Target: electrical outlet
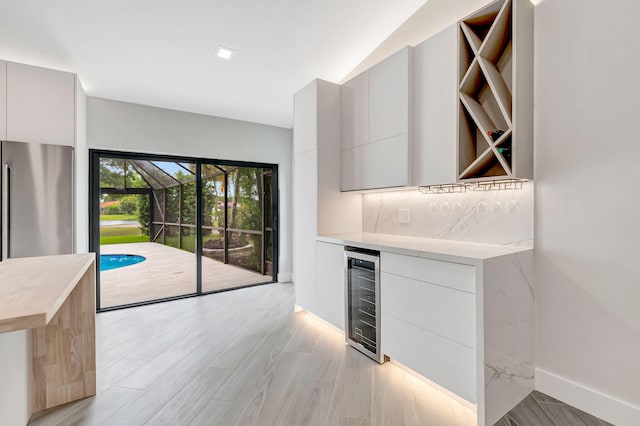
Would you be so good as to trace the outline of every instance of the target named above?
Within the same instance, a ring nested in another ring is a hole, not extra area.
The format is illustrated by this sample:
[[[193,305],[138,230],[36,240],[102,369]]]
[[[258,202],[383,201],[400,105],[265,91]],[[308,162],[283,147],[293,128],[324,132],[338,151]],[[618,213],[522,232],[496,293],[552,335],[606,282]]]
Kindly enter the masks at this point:
[[[399,223],[402,224],[409,224],[410,222],[410,209],[399,209]]]

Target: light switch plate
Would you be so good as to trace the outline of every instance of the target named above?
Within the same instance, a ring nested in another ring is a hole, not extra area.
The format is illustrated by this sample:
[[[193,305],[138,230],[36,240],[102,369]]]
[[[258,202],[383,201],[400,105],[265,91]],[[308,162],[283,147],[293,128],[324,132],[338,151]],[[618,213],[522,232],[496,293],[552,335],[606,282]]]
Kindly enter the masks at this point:
[[[399,223],[402,224],[409,224],[411,219],[410,218],[410,209],[399,209]]]

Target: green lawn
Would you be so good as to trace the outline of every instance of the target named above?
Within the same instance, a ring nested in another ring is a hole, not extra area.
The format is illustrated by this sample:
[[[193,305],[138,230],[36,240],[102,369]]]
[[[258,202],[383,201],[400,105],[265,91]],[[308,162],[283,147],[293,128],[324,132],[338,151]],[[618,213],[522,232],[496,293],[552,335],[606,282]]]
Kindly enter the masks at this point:
[[[128,226],[122,227],[100,227],[100,245],[142,242],[150,242],[149,237],[143,235],[138,227]],[[182,243],[182,249],[190,252],[195,253],[195,234],[188,236],[183,236]],[[178,248],[178,236],[166,236],[166,245]],[[205,235],[204,242],[211,240],[221,238],[217,235]],[[119,218],[125,215],[110,215],[118,218],[113,220],[130,220]],[[160,237],[157,242],[162,244],[162,237]]]
[[[139,220],[138,219],[138,215],[136,214],[118,214],[116,215],[100,215],[100,220],[103,221],[128,220],[135,221]]]
[[[100,228],[100,245],[142,242],[149,242],[149,237],[143,235],[138,227],[132,227],[104,227]],[[119,220],[128,220],[126,219],[116,219]]]

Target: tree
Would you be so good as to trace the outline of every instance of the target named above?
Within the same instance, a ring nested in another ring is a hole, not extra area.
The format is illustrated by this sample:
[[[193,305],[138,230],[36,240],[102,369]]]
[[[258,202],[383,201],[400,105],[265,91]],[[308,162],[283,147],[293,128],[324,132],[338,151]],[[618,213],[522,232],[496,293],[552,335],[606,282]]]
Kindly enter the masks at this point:
[[[149,187],[144,179],[138,174],[136,170],[131,164],[129,160],[125,160],[109,158],[101,158],[99,167],[100,171],[100,188],[145,188]],[[126,176],[126,183],[125,180],[125,174]]]
[[[138,209],[138,195],[125,195],[120,200],[120,209],[123,214],[133,215]]]
[[[125,161],[126,173],[126,180],[125,184],[126,188],[148,188],[149,186],[146,181],[145,181],[131,164],[129,161]]]
[[[152,195],[151,194],[147,195],[137,195],[137,201],[138,221],[140,225],[139,228],[142,234],[146,236],[150,236],[150,200]]]
[[[124,188],[124,164],[123,160],[107,158],[100,158],[100,188]]]
[[[115,205],[110,205],[105,207],[104,212],[105,215],[118,215],[122,213],[120,206],[117,204],[113,204]]]

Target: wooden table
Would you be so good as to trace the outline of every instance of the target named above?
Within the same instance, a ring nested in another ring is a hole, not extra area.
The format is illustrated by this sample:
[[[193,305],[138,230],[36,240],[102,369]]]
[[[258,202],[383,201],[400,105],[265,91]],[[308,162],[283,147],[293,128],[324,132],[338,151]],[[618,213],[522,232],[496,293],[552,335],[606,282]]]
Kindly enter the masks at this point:
[[[6,364],[8,359],[22,364],[21,354],[24,353],[27,377],[17,385],[0,381],[0,395],[11,395],[13,401],[5,401],[8,406],[0,409],[21,409],[14,418],[22,420],[27,410],[27,422],[30,415],[39,411],[93,395],[96,391],[95,344],[95,255],[91,253],[30,258],[10,259],[0,263],[0,334],[0,358],[0,362]],[[27,333],[25,351],[15,354],[21,340],[14,335],[22,331]],[[20,366],[0,365],[7,375],[15,374]],[[18,392],[21,383],[26,383],[26,391]],[[13,388],[2,390],[2,386]]]

